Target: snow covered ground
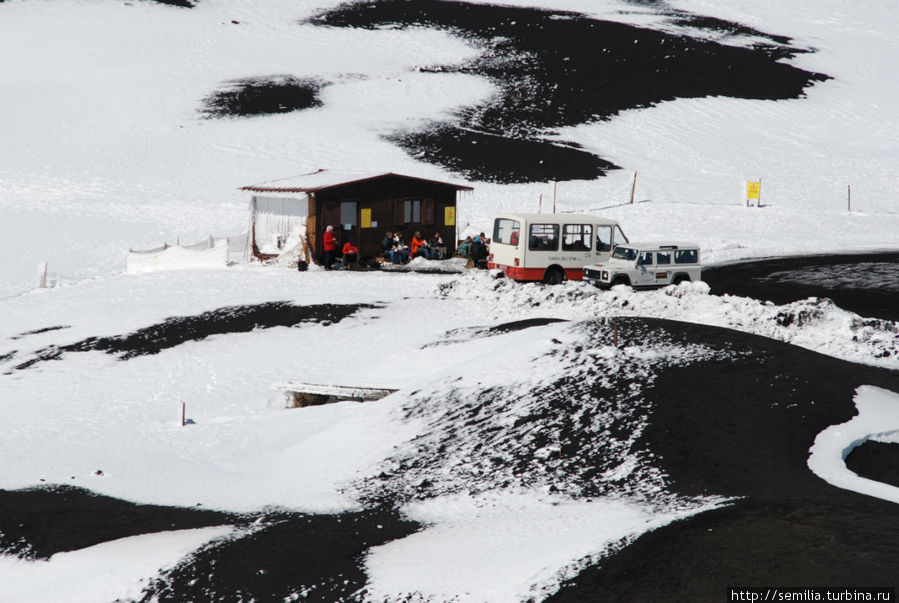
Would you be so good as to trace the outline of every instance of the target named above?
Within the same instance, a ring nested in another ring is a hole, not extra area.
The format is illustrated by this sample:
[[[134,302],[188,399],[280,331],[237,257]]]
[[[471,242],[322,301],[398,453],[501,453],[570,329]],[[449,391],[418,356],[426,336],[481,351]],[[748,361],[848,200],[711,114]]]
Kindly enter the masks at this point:
[[[656,292],[597,291],[573,282],[552,289],[495,280],[483,272],[458,275],[298,272],[254,266],[187,265],[180,270],[125,274],[127,250],[245,232],[248,200],[234,191],[239,186],[325,167],[357,167],[459,182],[460,177],[411,157],[383,137],[490,97],[494,86],[475,75],[419,72],[418,66],[459,63],[478,54],[478,47],[447,32],[424,28],[370,30],[316,27],[298,22],[338,2],[202,0],[191,10],[151,2],[8,0],[0,4],[0,120],[0,488],[10,490],[57,482],[132,501],[248,512],[271,506],[324,514],[359,509],[375,477],[447,422],[440,404],[490,387],[538,391],[588,358],[553,355],[561,343],[590,347],[589,359],[615,371],[647,371],[651,361],[676,362],[697,353],[652,341],[621,351],[591,342],[577,328],[546,325],[484,336],[489,327],[518,320],[559,317],[579,326],[598,317],[650,316],[721,326],[770,337],[846,360],[898,369],[899,353],[895,323],[866,320],[818,299],[777,306],[746,298],[712,296],[701,282]],[[899,80],[891,75],[899,54],[895,3],[680,0],[662,6],[733,20],[816,50],[790,59],[791,64],[833,77],[806,89],[807,98],[776,102],[718,97],[672,101],[555,133],[623,167],[598,180],[558,183],[558,210],[599,212],[617,219],[632,239],[696,239],[711,263],[798,253],[899,249]],[[550,491],[552,472],[502,486],[472,456],[442,467],[428,498],[407,500],[401,511],[428,528],[371,550],[365,562],[375,599],[417,591],[441,599],[510,601],[546,595],[586,563],[647,530],[725,503],[720,497],[687,499],[666,491],[665,480],[625,454],[599,483],[629,478],[642,484],[621,496],[582,497],[582,483]],[[230,527],[127,539],[35,562],[0,556],[0,600],[91,600],[137,596],[146,578]],[[60,350],[93,338],[124,336],[177,317],[270,302],[361,306],[341,320],[218,334],[125,360],[104,352]],[[252,118],[205,119],[200,111],[204,97],[234,79],[274,74],[328,79],[321,108]],[[469,183],[476,189],[458,210],[461,225],[488,232],[493,212],[546,208],[554,185]],[[344,403],[300,409],[278,408],[276,387],[287,380],[399,389],[378,403]],[[550,7],[645,26],[666,26],[653,5],[565,0]],[[872,435],[875,425],[899,426],[894,395],[863,390],[856,400],[866,419],[852,424],[853,443]],[[823,433],[809,466],[851,489],[838,449],[845,451],[846,435],[825,451]],[[745,181],[760,178],[764,208],[745,207]],[[496,419],[501,428],[531,410],[524,402]],[[46,261],[54,288],[36,289],[38,268]],[[637,204],[628,203],[635,170]],[[94,582],[98,566],[116,569]],[[179,423],[182,401],[191,423]],[[475,483],[492,486],[467,496]]]

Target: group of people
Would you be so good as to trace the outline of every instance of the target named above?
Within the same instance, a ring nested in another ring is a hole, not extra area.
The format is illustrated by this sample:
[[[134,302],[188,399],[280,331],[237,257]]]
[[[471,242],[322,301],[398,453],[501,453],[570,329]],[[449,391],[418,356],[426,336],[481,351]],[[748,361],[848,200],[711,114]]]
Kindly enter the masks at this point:
[[[337,254],[338,242],[332,225],[328,225],[323,236],[322,242],[324,254],[323,263],[325,270],[330,270],[335,267],[347,267],[358,262],[358,246],[355,245],[352,239],[348,237],[342,247],[342,256],[339,264]]]
[[[382,241],[383,256],[393,264],[404,264],[416,257],[422,257],[431,260],[442,260],[449,257],[446,245],[440,233],[436,231],[431,238],[423,237],[420,231],[416,231],[409,244],[405,243],[402,232],[393,232],[387,231]],[[351,237],[347,238],[341,247],[332,225],[328,225],[323,235],[322,244],[324,255],[322,264],[326,270],[356,265],[359,260],[359,249]],[[472,258],[477,266],[480,260],[486,260],[487,254],[486,240],[483,233],[473,239],[469,237],[459,246],[461,255]]]
[[[459,251],[460,255],[464,257],[469,257],[472,261],[473,266],[477,268],[486,268],[488,253],[487,240],[485,234],[482,232],[474,237],[469,236],[460,244]]]
[[[430,239],[423,238],[420,231],[416,231],[409,245],[405,244],[402,232],[387,232],[382,242],[384,257],[394,264],[403,264],[415,257],[422,257],[429,260],[434,259],[441,260],[447,258],[447,248],[439,232],[435,232]]]

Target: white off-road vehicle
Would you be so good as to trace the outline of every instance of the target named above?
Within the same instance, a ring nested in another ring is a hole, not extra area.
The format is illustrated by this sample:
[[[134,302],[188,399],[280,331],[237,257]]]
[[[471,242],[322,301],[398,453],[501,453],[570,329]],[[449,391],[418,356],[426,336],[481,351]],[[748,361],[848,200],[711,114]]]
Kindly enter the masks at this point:
[[[616,246],[607,262],[585,266],[583,280],[602,288],[608,288],[622,283],[637,288],[648,288],[663,287],[670,284],[676,285],[682,282],[701,280],[700,250],[698,245],[690,243],[628,243]]]

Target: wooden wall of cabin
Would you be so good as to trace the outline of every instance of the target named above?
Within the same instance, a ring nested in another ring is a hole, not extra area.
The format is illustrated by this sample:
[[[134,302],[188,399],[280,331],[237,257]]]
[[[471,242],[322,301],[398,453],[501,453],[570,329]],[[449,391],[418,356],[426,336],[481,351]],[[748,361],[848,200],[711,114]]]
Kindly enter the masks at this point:
[[[333,224],[341,245],[348,234],[352,235],[363,257],[376,257],[382,254],[382,240],[386,232],[401,231],[407,244],[417,230],[429,238],[436,232],[440,232],[451,254],[454,246],[455,224],[446,225],[446,207],[456,208],[456,187],[429,182],[390,176],[385,178],[374,179],[318,191],[315,195],[315,237],[309,237],[317,259],[322,254],[321,235],[328,224]],[[339,223],[341,202],[356,202],[356,226],[349,231],[345,231]],[[421,221],[416,223],[404,223],[402,207],[406,200],[422,199]],[[429,205],[432,211],[426,213],[424,205]],[[370,210],[365,220],[365,210]]]

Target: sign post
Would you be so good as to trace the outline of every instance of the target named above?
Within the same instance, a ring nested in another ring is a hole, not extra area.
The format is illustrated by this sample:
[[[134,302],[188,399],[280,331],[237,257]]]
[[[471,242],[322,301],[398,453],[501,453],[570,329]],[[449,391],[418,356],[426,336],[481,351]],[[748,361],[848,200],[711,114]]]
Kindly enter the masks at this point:
[[[746,199],[747,207],[751,207],[751,200],[754,199],[756,200],[756,206],[760,206],[760,200],[761,180],[756,181],[747,181],[747,192]]]

